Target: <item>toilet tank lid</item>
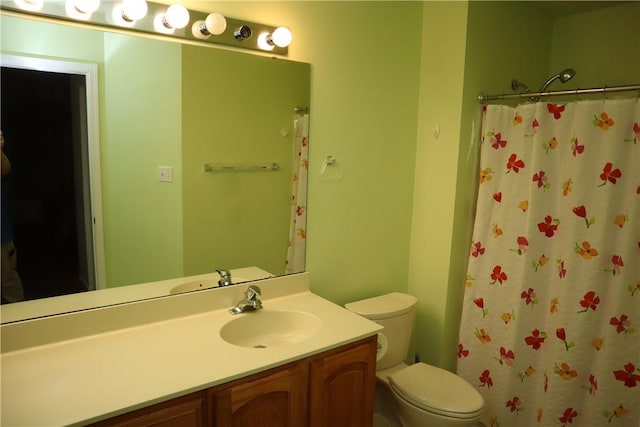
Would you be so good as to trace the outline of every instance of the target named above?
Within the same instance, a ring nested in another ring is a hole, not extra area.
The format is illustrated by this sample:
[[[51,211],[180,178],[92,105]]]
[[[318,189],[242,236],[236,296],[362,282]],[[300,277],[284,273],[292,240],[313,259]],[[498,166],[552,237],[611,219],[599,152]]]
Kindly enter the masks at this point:
[[[403,293],[395,292],[366,299],[345,304],[345,308],[357,314],[372,320],[389,318],[403,314],[413,309],[417,302],[417,298],[413,296]]]

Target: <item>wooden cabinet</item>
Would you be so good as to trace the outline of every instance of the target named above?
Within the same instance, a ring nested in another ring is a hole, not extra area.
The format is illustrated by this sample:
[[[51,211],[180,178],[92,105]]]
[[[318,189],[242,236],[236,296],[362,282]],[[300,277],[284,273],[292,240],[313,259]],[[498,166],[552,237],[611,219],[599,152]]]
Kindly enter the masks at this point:
[[[218,427],[296,427],[305,425],[306,401],[307,394],[306,389],[305,364],[296,362],[281,368],[277,368],[241,379],[210,390],[209,397],[210,417],[214,421],[212,425]]]
[[[373,413],[376,359],[376,338],[371,339],[339,349],[338,351],[326,353],[313,359],[310,365],[310,392],[309,427],[352,427],[371,426],[373,422]]]
[[[104,427],[108,426],[119,427],[137,427],[141,426],[154,427],[204,427],[210,425],[207,418],[207,393],[203,391],[184,396],[154,405],[100,422],[93,425],[96,427]]]
[[[373,423],[373,413],[375,378],[376,337],[373,336],[348,345],[198,392],[100,422],[95,426],[160,427],[300,427],[371,427]]]

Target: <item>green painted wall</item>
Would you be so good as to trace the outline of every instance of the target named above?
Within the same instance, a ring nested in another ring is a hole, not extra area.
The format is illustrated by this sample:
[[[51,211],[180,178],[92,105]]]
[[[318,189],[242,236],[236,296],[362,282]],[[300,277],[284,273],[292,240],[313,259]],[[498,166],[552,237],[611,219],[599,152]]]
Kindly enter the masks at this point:
[[[564,85],[555,82],[553,88],[580,88],[622,85],[640,82],[640,38],[637,34],[637,29],[640,22],[640,2],[635,1],[597,11],[582,13],[559,18],[554,21],[552,36],[551,55],[547,71],[548,77],[569,66],[576,70],[576,76],[569,82]]]
[[[309,64],[219,50],[209,56],[210,48],[183,45],[183,74],[190,77],[183,80],[182,147],[183,173],[184,263],[186,275],[206,273],[218,268],[228,269],[255,266],[274,274],[284,274],[288,238],[291,203],[293,146],[293,110],[295,106],[309,107]],[[269,164],[274,162],[281,167],[275,171],[204,172],[204,163],[240,165]]]
[[[455,192],[461,117],[460,100],[463,92],[467,18],[468,5],[464,2],[429,2],[424,4],[422,42],[422,54],[418,133],[412,227],[408,291],[419,299],[415,328],[415,349],[426,363],[438,364],[446,331],[444,325],[447,292],[449,255],[451,251],[451,232],[453,225]],[[436,127],[440,133],[436,137]]]
[[[143,38],[105,33],[105,60],[104,83],[109,89],[103,97],[101,136],[105,241],[108,287],[118,286],[182,276],[181,141],[181,72],[180,65],[181,45]],[[173,183],[157,182],[157,166],[173,166]]]

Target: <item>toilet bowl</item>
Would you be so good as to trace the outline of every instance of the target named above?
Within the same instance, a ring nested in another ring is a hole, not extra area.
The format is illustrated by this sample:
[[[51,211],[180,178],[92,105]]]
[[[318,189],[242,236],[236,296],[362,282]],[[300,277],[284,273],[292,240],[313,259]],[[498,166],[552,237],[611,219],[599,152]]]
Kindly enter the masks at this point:
[[[376,392],[376,412],[378,417],[384,417],[392,426],[411,427],[449,427],[478,426],[484,404],[481,394],[470,384],[460,377],[446,370],[423,363],[405,364],[410,342],[417,298],[401,293],[393,293],[345,304],[346,309],[381,324],[385,328],[378,334],[378,348],[376,372],[377,379]]]

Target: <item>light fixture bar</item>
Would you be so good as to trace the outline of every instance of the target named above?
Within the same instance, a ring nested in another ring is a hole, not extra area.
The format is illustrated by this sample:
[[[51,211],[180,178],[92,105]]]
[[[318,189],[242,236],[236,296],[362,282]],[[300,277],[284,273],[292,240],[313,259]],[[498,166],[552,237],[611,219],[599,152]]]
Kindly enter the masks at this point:
[[[124,30],[145,33],[215,45],[217,44],[265,52],[264,48],[258,44],[258,35],[265,33],[273,33],[278,27],[226,17],[227,26],[224,32],[218,35],[213,34],[205,38],[193,36],[192,25],[197,21],[205,21],[210,13],[189,10],[190,23],[181,29],[175,28],[171,33],[159,32],[154,28],[154,19],[158,16],[164,15],[170,5],[148,2],[148,11],[146,16],[126,26],[115,21],[113,17],[113,7],[121,2],[115,1],[101,1],[99,9],[92,13],[90,19],[85,21],[79,21],[68,16],[65,10],[64,1],[45,1],[40,11],[31,11],[19,8],[14,0],[0,0],[0,9],[22,17],[33,18],[45,18],[94,25],[105,30]],[[234,32],[241,27],[248,27],[251,31],[251,36],[247,38],[239,38],[234,36]],[[273,46],[268,52],[283,55],[288,55],[288,47]]]

